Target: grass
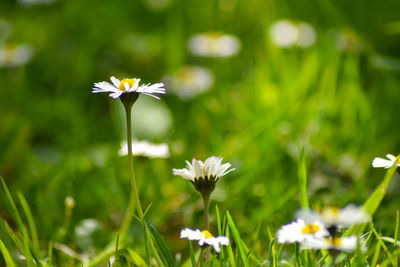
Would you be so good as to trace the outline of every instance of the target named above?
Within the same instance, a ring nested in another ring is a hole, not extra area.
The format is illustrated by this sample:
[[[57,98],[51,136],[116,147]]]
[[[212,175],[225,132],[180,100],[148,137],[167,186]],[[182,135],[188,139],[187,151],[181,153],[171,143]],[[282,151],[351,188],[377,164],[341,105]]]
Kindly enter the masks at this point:
[[[26,43],[34,47],[34,56],[28,64],[12,68],[0,68],[0,175],[4,177],[0,198],[0,265],[15,266],[105,265],[112,255],[121,264],[129,262],[142,266],[153,264],[140,220],[132,219],[126,239],[116,250],[116,240],[130,197],[130,176],[126,158],[117,154],[126,130],[122,106],[105,95],[94,95],[90,92],[94,82],[106,80],[112,75],[119,77],[139,77],[145,82],[158,82],[184,65],[197,65],[210,69],[215,79],[212,89],[184,102],[167,86],[167,94],[158,101],[141,96],[133,108],[133,135],[137,138],[170,144],[171,157],[167,159],[135,158],[135,170],[142,207],[149,207],[145,215],[150,235],[164,266],[193,266],[199,256],[199,246],[178,238],[183,227],[198,228],[203,223],[201,198],[187,181],[171,174],[172,168],[184,168],[184,161],[194,157],[203,160],[212,155],[223,156],[236,170],[220,180],[210,202],[211,233],[229,236],[231,244],[219,254],[211,254],[210,260],[214,266],[327,266],[333,263],[343,266],[376,266],[396,266],[399,255],[398,175],[393,168],[387,172],[369,167],[373,157],[399,153],[398,103],[400,99],[398,57],[398,2],[367,5],[358,1],[250,1],[174,1],[164,9],[153,9],[148,1],[119,1],[107,3],[71,0],[44,5],[25,6],[8,1],[0,3],[0,16],[14,28],[5,38],[0,29],[0,43]],[[349,233],[366,233],[368,250],[338,255],[335,260],[326,252],[296,250],[296,246],[277,244],[276,233],[280,226],[291,221],[296,210],[302,207],[318,208],[327,205],[343,206],[349,203],[363,205],[373,217],[372,224],[350,228]],[[187,50],[187,41],[193,34],[216,30],[236,35],[241,41],[241,50],[237,55],[225,59],[196,57]],[[318,41],[310,48],[280,48],[272,43],[268,33],[271,23],[286,17],[295,22],[306,21],[315,27]],[[99,226],[93,234],[79,235],[76,231],[85,219],[95,219]],[[74,198],[75,206],[68,210],[64,202],[67,196]],[[350,43],[342,50],[337,49],[338,37]]]

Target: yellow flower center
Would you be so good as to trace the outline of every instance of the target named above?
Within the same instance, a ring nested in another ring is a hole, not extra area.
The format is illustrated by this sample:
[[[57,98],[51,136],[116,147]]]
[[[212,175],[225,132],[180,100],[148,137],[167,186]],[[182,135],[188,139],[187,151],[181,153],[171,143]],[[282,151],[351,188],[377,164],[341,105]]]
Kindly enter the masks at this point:
[[[339,208],[333,206],[329,206],[329,207],[324,208],[322,212],[322,216],[325,217],[330,217],[337,218],[339,216],[340,210]]]
[[[317,232],[320,228],[318,225],[312,224],[308,224],[310,225],[305,225],[302,229],[302,234],[313,234]]]
[[[206,239],[215,237],[207,230],[202,230],[204,231],[200,232],[204,234]]]
[[[341,238],[337,237],[334,237],[331,241],[331,243],[335,246],[341,246],[342,242]]]
[[[136,80],[134,79],[123,79],[123,81],[122,79],[118,88],[119,90],[124,91],[125,91],[125,84],[126,82],[129,86],[130,89],[136,82]]]

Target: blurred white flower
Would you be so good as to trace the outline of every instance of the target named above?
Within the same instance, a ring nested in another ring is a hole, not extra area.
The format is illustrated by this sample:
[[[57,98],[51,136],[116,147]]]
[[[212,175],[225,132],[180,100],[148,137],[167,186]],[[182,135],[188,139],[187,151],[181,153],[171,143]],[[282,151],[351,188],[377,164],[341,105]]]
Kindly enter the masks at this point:
[[[187,168],[181,169],[173,169],[173,174],[178,175],[188,180],[192,181],[203,178],[204,179],[208,178],[209,180],[212,176],[216,181],[222,176],[236,169],[233,168],[229,169],[232,165],[229,163],[222,164],[222,157],[218,157],[212,156],[207,159],[204,163],[200,160],[192,159],[192,163],[186,161]]]
[[[283,225],[277,232],[277,238],[279,243],[289,243],[302,242],[305,240],[312,238],[321,238],[329,235],[328,231],[324,227],[322,223],[318,221],[314,221],[313,223],[308,224],[303,220],[299,219],[291,223]]]
[[[351,236],[347,237],[343,237],[343,238],[338,237],[314,238],[305,240],[302,244],[302,248],[305,249],[329,249],[340,250],[350,252],[354,250],[357,246],[357,241],[359,239],[355,236]]]
[[[32,58],[33,54],[33,50],[31,46],[25,44],[19,45],[9,44],[5,44],[7,45],[0,46],[0,67],[14,67],[26,64]]]
[[[72,209],[75,205],[75,201],[73,197],[69,196],[68,195],[65,199],[64,203],[66,208],[68,209]]]
[[[300,210],[296,215],[297,218],[305,220],[306,222],[309,221],[319,220],[328,228],[332,226],[343,227],[348,227],[354,224],[361,224],[369,222],[371,219],[370,215],[361,207],[351,204],[350,204],[341,209],[334,207],[330,206],[323,208],[321,212],[318,213],[313,211],[307,210]]]
[[[314,29],[310,24],[304,22],[297,25],[298,30],[298,34],[297,45],[301,47],[309,47],[313,45],[315,43],[316,39],[316,33]]]
[[[223,236],[217,236],[215,237],[207,230],[200,231],[199,229],[195,229],[195,230],[189,228],[185,228],[181,230],[180,234],[180,238],[186,238],[190,240],[198,240],[198,243],[201,247],[205,244],[211,246],[215,249],[215,251],[219,253],[220,251],[220,245],[225,245],[225,246],[229,245],[229,240],[227,237]]]
[[[288,20],[279,20],[271,25],[269,30],[270,34],[270,38],[272,42],[276,45],[280,47],[286,48],[291,47],[297,45],[297,46],[306,48],[311,46],[315,43],[316,39],[316,33],[314,29],[310,24],[303,22],[296,24]]]
[[[164,84],[162,83],[149,84],[139,85],[141,79],[134,78],[130,79],[126,79],[120,80],[112,76],[110,79],[113,84],[104,81],[94,84],[93,93],[110,93],[109,96],[115,99],[120,97],[123,93],[142,93],[153,97],[158,99],[160,98],[152,94],[165,94],[165,88],[163,88]]]
[[[378,157],[374,158],[373,162],[372,160],[372,165],[374,168],[378,168],[382,167],[386,169],[392,167],[395,163],[397,164],[395,165],[400,166],[400,161],[399,159],[396,163],[396,157],[394,155],[388,154],[385,156],[389,159],[386,159]]]
[[[172,75],[165,77],[165,81],[168,85],[168,88],[182,99],[186,100],[191,98],[209,89],[213,85],[214,81],[214,77],[211,71],[202,67],[198,66],[183,66],[176,72]]]
[[[100,228],[101,228],[101,225],[97,220],[93,219],[86,219],[82,221],[81,221],[78,226],[75,227],[75,233],[79,235],[90,235],[96,231]]]
[[[206,33],[194,35],[194,36],[190,38],[188,43],[189,49],[193,54],[198,56],[221,57],[230,57],[238,53],[241,47],[240,40],[236,36],[227,34],[220,32],[206,32]]]
[[[133,155],[140,156],[142,156],[152,158],[167,158],[170,156],[169,152],[169,148],[167,144],[154,144],[147,141],[146,140],[142,141],[133,140],[132,143],[132,151]],[[124,156],[128,154],[127,142],[126,141],[121,144],[121,148],[118,153],[120,156]]]
[[[298,37],[299,33],[297,28],[293,23],[288,20],[281,20],[274,23],[270,26],[270,37],[273,43],[278,46],[281,47],[290,47],[296,44]]]

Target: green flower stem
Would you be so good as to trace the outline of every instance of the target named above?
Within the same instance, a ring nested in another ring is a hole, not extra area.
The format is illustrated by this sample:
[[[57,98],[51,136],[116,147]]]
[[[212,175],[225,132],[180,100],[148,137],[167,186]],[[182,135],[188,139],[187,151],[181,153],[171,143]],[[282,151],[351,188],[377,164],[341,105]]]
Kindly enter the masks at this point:
[[[209,204],[210,194],[208,193],[204,193],[206,194],[202,194],[204,206],[204,228],[205,230],[209,230]],[[208,246],[205,253],[205,260],[208,261],[209,257],[210,249]],[[203,256],[203,249],[201,252],[200,258],[204,257]]]
[[[204,228],[205,230],[209,230],[209,202],[210,194],[202,194],[204,206]]]
[[[135,209],[137,206],[137,211],[145,233],[148,243],[159,266],[164,266],[164,265],[153,243],[153,241],[144,218],[144,214],[142,209],[138,191],[137,187],[135,174],[134,169],[132,149],[132,142],[131,119],[131,110],[134,102],[123,102],[126,114],[127,130],[128,159],[129,163],[130,174],[131,184],[131,194],[127,212],[126,213],[121,227],[120,238],[122,242],[124,241],[133,217]]]
[[[127,211],[124,218],[121,228],[120,237],[121,241],[124,241],[127,232],[131,223],[134,213],[135,208],[137,205],[137,209],[140,220],[143,221],[143,216],[144,218],[143,211],[141,205],[137,187],[135,174],[133,161],[132,146],[132,142],[131,119],[131,115],[132,103],[124,103],[125,113],[126,111],[127,133],[128,159],[130,172],[131,188],[131,193]]]

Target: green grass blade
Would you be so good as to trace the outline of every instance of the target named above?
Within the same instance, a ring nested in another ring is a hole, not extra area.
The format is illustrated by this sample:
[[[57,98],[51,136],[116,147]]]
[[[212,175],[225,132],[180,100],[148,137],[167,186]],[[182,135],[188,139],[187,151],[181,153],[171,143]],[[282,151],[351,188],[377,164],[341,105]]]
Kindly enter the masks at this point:
[[[23,222],[15,203],[7,186],[3,178],[4,177],[0,177],[1,182],[7,199],[9,204],[10,211],[17,223],[18,227],[22,233],[23,241],[23,248],[21,251],[25,257],[26,258],[27,266],[34,266],[34,260],[32,256],[30,248],[31,248],[31,241],[29,238],[28,232]],[[38,263],[38,261],[36,258],[36,262]]]
[[[382,200],[386,193],[386,191],[393,176],[396,170],[397,165],[395,165],[390,168],[387,171],[382,182],[381,183],[374,191],[370,196],[365,202],[363,205],[363,207],[367,213],[371,216],[373,216],[373,215],[379,206]],[[361,233],[365,228],[366,224],[362,224],[364,225],[354,225],[349,228],[346,232],[345,235],[347,236]],[[400,158],[398,157],[395,159],[397,160]]]
[[[26,200],[21,192],[17,192],[17,196],[18,196],[20,202],[26,217],[31,235],[33,247],[37,250],[39,250],[39,243],[37,231],[35,223],[30,209],[28,205]]]
[[[374,252],[371,263],[371,266],[376,266],[377,264],[378,259],[380,254],[381,242],[377,242]]]
[[[13,259],[12,259],[11,255],[2,241],[1,239],[0,241],[0,250],[3,256],[3,258],[6,264],[6,266],[11,267],[15,267],[17,266]]]
[[[395,247],[398,239],[398,236],[399,222],[400,224],[399,219],[400,221],[399,214],[399,210],[397,210],[396,213],[396,224],[395,228],[394,241],[394,246],[392,247]]]
[[[7,223],[8,222],[4,222],[5,227],[7,231],[14,243],[20,251],[24,251],[24,246],[22,240],[18,237]]]
[[[217,223],[218,235],[221,236],[223,235],[222,230],[221,219],[219,209],[217,205],[216,206],[216,215]],[[221,250],[218,256],[219,258],[220,267],[223,267],[224,265],[225,258],[223,246],[222,248],[221,246]]]
[[[229,266],[236,267],[236,264],[234,255],[232,247],[232,242],[229,242],[229,245],[227,247],[229,263]],[[226,235],[229,239],[230,237],[230,233],[229,228],[226,228]]]
[[[272,266],[275,267],[277,267],[278,266],[276,260],[276,251],[275,246],[276,240],[272,235],[269,227],[268,226],[267,230],[270,241],[269,248],[268,257],[270,262],[272,262]]]
[[[135,262],[136,265],[139,266],[148,266],[143,258],[137,253],[133,250],[129,248],[127,248],[127,250]]]
[[[155,241],[155,243],[159,251],[160,251],[165,263],[170,267],[174,267],[177,265],[176,264],[165,242],[162,237],[158,234],[157,230],[151,225],[149,225],[149,229]]]
[[[300,195],[301,203],[300,203],[302,208],[307,209],[309,208],[308,196],[307,191],[307,177],[306,162],[304,148],[303,148],[301,152],[300,159],[299,158],[298,172],[300,188]]]
[[[25,229],[25,225],[24,225],[22,220],[15,203],[7,186],[2,176],[0,178],[3,188],[4,191],[9,204],[11,214],[12,214],[18,226],[21,231],[24,229]]]
[[[229,212],[230,211],[226,211],[227,218],[228,220],[228,224],[232,232],[232,235],[237,247],[239,251],[240,257],[244,267],[249,267],[249,265],[247,255],[244,249],[241,238],[240,237],[239,231],[238,231],[234,222]]]
[[[371,222],[371,228],[373,232],[377,239],[378,243],[380,243],[380,245],[384,250],[388,257],[391,261],[392,265],[395,266],[395,262],[392,255],[382,240],[380,236],[376,231],[374,227]]]
[[[48,264],[49,266],[53,266],[52,262],[53,252],[53,242],[51,241],[49,242],[48,251]]]
[[[193,246],[191,241],[189,241],[190,254],[190,258],[192,266],[197,266],[196,261],[196,256],[194,251]]]

